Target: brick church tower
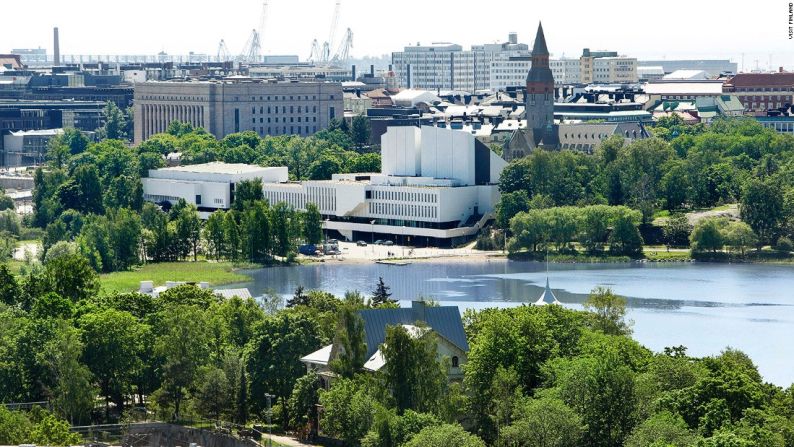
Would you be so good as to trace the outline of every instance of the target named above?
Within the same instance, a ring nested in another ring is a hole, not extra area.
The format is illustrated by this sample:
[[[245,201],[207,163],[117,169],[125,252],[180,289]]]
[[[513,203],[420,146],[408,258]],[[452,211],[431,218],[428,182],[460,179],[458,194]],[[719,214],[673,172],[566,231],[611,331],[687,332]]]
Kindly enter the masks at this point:
[[[549,66],[549,55],[541,23],[539,23],[531,57],[531,66],[526,79],[526,100],[525,107],[527,123],[527,129],[531,129],[536,144],[553,145],[557,139],[556,131],[554,127],[554,78]]]

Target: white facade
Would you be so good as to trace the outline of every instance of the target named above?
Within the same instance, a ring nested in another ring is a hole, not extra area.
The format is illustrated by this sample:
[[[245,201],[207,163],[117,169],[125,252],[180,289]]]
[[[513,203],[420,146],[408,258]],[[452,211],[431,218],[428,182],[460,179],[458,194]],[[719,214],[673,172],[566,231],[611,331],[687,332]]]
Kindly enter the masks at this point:
[[[497,184],[506,162],[479,142],[468,132],[425,126],[420,129],[415,127],[390,127],[382,138],[382,173],[362,174],[336,174],[331,181],[309,181],[298,183],[264,183],[264,196],[271,203],[286,202],[298,209],[304,209],[308,203],[315,203],[324,217],[324,228],[337,231],[349,240],[366,235],[382,234],[397,238],[426,238],[438,241],[474,236],[491,217],[499,196]]]
[[[149,171],[149,177],[142,179],[145,200],[157,203],[167,202],[173,204],[182,199],[202,210],[230,209],[233,199],[233,185],[241,181],[259,179],[264,182],[287,182],[287,167],[263,167],[241,164],[229,164],[217,162],[203,164],[159,169]]]

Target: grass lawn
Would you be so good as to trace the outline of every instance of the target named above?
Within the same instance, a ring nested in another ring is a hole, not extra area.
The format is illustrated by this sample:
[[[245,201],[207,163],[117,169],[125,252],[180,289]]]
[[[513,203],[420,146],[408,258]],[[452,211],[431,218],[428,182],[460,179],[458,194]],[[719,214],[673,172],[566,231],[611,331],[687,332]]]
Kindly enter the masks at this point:
[[[5,262],[12,274],[17,275],[19,276],[21,268],[26,264],[22,261],[13,260],[9,260]]]
[[[650,261],[687,261],[691,260],[690,250],[686,250],[674,249],[668,252],[665,247],[655,247],[644,247],[643,252],[646,259]]]
[[[170,262],[148,264],[131,271],[117,272],[101,275],[100,280],[103,290],[110,292],[129,292],[138,290],[141,281],[149,280],[154,281],[155,286],[162,285],[167,281],[179,281],[194,282],[207,281],[213,286],[246,281],[249,277],[235,270],[235,266],[228,262]]]

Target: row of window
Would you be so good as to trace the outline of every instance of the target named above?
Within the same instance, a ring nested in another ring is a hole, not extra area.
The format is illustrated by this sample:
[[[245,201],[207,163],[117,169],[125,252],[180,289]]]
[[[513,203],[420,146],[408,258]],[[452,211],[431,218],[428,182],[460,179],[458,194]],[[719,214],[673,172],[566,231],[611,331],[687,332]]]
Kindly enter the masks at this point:
[[[310,122],[310,117],[306,116],[305,121],[306,123],[311,122],[317,123],[317,116],[311,117],[312,119]],[[276,122],[274,123],[279,123],[279,117],[275,117],[273,122],[271,117],[267,117],[267,123]],[[295,117],[289,116],[289,122],[292,123],[296,122]],[[303,117],[297,116],[297,123],[305,122],[302,121]],[[259,117],[259,123],[262,124],[265,122],[263,117]],[[257,124],[256,117],[252,117],[252,124]],[[285,123],[287,122],[287,117],[283,117],[282,122]]]
[[[297,108],[297,113],[303,113],[304,111],[309,114],[309,107],[308,105],[304,107],[299,105]],[[265,113],[265,108],[264,106],[259,106],[259,114]],[[287,113],[287,106],[281,106],[281,113]],[[289,106],[289,113],[295,113],[295,106]],[[251,113],[254,114],[258,113],[256,107],[251,107]],[[315,104],[312,108],[312,113],[317,113],[317,107]],[[279,106],[274,106],[274,113],[279,113]],[[269,114],[271,113],[271,105],[266,107],[267,112],[266,113]]]
[[[432,219],[438,217],[438,209],[436,206],[408,204],[402,203],[387,203],[371,202],[369,205],[369,214],[379,216],[395,216]]]
[[[389,200],[405,202],[413,202],[436,203],[438,202],[438,197],[436,194],[420,192],[392,191],[387,191],[373,190],[371,198],[377,200]]]
[[[262,136],[267,135],[291,135],[295,134],[302,135],[309,135],[317,132],[317,126],[304,126],[306,127],[298,126],[283,126],[281,127],[277,126],[273,127],[269,126],[267,127],[267,131],[265,134],[265,127],[260,125],[258,133]],[[256,126],[252,126],[251,131],[256,132],[257,130]],[[286,130],[289,129],[289,132]]]

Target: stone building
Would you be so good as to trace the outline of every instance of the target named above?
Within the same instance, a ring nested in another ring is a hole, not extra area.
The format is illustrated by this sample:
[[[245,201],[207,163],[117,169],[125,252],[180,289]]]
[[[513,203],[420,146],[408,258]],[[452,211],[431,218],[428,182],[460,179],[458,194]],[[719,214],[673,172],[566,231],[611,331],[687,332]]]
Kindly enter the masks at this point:
[[[236,132],[253,131],[260,135],[293,135],[308,136],[328,127],[330,120],[343,117],[343,94],[341,83],[319,82],[279,82],[268,80],[255,80],[245,77],[233,77],[222,80],[214,81],[184,81],[146,82],[135,85],[135,123],[134,140],[137,144],[157,133],[164,132],[172,121],[188,122],[197,127],[202,127],[219,139]]]

